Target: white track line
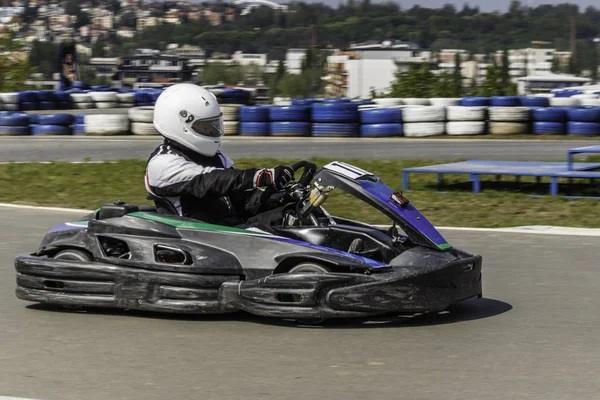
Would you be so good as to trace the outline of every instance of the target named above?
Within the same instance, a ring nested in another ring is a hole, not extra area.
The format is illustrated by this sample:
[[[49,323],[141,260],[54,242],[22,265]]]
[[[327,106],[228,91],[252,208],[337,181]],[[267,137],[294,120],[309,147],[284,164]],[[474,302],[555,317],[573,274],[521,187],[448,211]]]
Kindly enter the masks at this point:
[[[600,237],[600,228],[578,228],[566,227],[544,226],[523,226],[521,227],[497,228],[481,228],[459,227],[435,227],[439,230],[444,231],[486,232],[487,233],[507,233],[530,234],[556,235],[569,236],[587,236]],[[45,211],[52,211],[70,213],[89,214],[94,210],[74,209],[70,208],[50,207],[24,205],[5,203],[0,203],[0,207],[9,208],[34,210]],[[386,228],[389,226],[380,226]]]

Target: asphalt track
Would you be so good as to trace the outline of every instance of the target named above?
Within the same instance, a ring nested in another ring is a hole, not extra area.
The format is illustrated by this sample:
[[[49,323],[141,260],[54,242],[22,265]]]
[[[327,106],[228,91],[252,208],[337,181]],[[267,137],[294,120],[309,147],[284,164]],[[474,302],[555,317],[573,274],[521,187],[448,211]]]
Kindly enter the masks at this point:
[[[566,151],[571,148],[595,145],[598,141],[582,140],[503,140],[481,139],[407,139],[403,138],[389,139],[382,138],[374,139],[279,138],[278,138],[225,137],[223,141],[223,150],[234,159],[246,157],[275,157],[291,159],[301,159],[313,157],[324,157],[345,159],[408,160],[445,160],[468,159],[508,160],[566,160]],[[156,137],[121,136],[113,137],[0,137],[0,162],[19,161],[65,161],[137,159],[145,159],[162,140]]]
[[[484,298],[461,305],[448,314],[359,325],[340,322],[323,328],[300,328],[284,322],[241,315],[209,317],[170,317],[162,315],[103,311],[83,313],[55,312],[18,300],[14,295],[13,256],[35,249],[48,227],[77,216],[65,213],[0,207],[0,221],[4,230],[0,240],[0,316],[0,395],[49,400],[152,399],[360,399],[458,400],[471,399],[594,400],[598,398],[600,354],[600,319],[597,312],[599,279],[597,251],[600,237],[444,231],[453,244],[484,256]]]

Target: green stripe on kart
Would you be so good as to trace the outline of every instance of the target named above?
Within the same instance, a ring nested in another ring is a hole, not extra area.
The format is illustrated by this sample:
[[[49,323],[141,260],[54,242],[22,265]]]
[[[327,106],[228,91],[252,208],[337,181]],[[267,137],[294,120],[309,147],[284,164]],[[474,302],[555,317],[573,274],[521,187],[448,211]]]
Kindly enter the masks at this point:
[[[182,229],[190,229],[206,231],[228,232],[233,233],[242,233],[252,235],[266,235],[264,233],[237,228],[192,221],[183,221],[178,219],[155,214],[143,212],[134,212],[127,215],[162,223],[167,225]]]

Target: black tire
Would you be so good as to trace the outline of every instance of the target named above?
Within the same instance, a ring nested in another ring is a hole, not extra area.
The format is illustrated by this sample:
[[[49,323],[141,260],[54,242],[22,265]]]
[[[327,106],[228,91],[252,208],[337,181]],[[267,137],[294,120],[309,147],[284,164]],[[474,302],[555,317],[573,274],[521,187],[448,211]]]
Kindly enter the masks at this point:
[[[301,263],[292,268],[288,273],[292,274],[307,273],[326,274],[330,272],[327,268],[321,265],[314,263]],[[327,318],[302,318],[300,319],[294,319],[295,322],[301,325],[309,325],[313,326],[322,324]]]
[[[53,258],[57,260],[76,261],[91,261],[89,254],[83,251],[75,249],[69,249],[58,252]]]

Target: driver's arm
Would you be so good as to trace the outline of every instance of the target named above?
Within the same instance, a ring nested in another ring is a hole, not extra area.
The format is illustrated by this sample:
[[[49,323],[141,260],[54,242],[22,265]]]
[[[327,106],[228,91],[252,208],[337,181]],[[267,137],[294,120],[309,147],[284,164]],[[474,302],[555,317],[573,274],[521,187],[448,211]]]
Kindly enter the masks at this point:
[[[146,185],[148,190],[155,195],[162,197],[189,195],[199,198],[207,196],[227,196],[237,192],[264,186],[274,186],[278,188],[283,186],[293,178],[293,170],[286,166],[280,166],[270,169],[247,169],[243,170],[230,168],[226,169],[200,166],[176,154],[167,153],[156,156],[149,161],[146,170]]]

